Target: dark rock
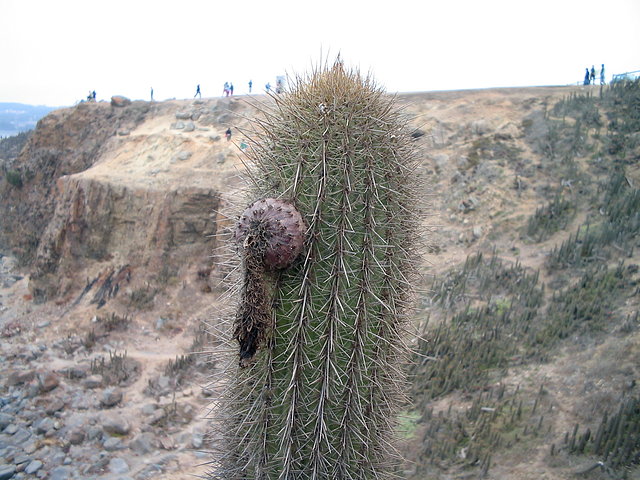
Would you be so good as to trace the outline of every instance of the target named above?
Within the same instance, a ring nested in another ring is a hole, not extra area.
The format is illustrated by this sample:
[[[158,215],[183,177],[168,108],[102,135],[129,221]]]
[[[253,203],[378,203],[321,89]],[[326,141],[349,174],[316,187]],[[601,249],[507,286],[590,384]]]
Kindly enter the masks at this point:
[[[125,418],[115,413],[108,415],[104,415],[102,418],[102,424],[103,430],[107,433],[115,435],[127,435],[130,430],[130,424]]]
[[[47,415],[52,415],[55,413],[64,409],[65,405],[64,401],[60,398],[54,398],[50,403],[49,402],[45,408],[45,413],[47,413]]]
[[[2,465],[4,466],[0,466],[0,480],[7,480],[11,479],[14,475],[16,471],[16,469],[14,465]]]
[[[108,388],[103,391],[102,396],[100,401],[101,405],[108,408],[114,406],[118,404],[122,401],[123,395],[122,390],[115,388]]]
[[[111,106],[116,107],[125,107],[132,104],[131,100],[126,97],[117,95],[111,97]]]
[[[42,468],[43,464],[40,460],[32,460],[27,466],[24,471],[27,474],[32,475],[39,471]]]
[[[30,438],[32,434],[26,428],[20,427],[13,435],[12,440],[16,445],[21,444],[25,442]]]
[[[175,161],[185,161],[189,159],[192,155],[192,153],[188,151],[180,151],[174,156],[172,160]]]
[[[103,448],[107,451],[111,452],[112,451],[121,450],[125,448],[126,448],[121,439],[117,437],[110,437],[106,438],[103,444]]]
[[[50,431],[54,429],[54,420],[48,417],[45,417],[33,425],[37,434],[45,434]]]
[[[175,114],[175,118],[179,120],[191,120],[192,114],[191,112],[178,112]]]
[[[111,473],[117,474],[121,474],[129,472],[129,467],[125,460],[121,458],[115,457],[117,458],[112,458],[109,462],[109,469]]]
[[[78,445],[82,443],[85,439],[85,433],[82,429],[78,428],[71,431],[68,436],[68,440],[71,445]]]
[[[18,431],[18,427],[16,424],[12,423],[11,423],[4,429],[4,433],[8,435],[13,435]]]
[[[67,378],[72,379],[82,379],[87,377],[90,367],[87,365],[75,365],[60,371]]]
[[[6,429],[11,423],[13,419],[13,417],[12,416],[5,413],[0,413],[0,431],[2,431]]]
[[[151,416],[149,420],[149,425],[153,425],[161,421],[165,418],[166,418],[166,412],[163,408],[159,408],[155,410],[155,411]]]
[[[72,478],[72,468],[67,466],[59,466],[52,469],[48,478],[48,480],[68,480]]]
[[[38,373],[38,380],[41,393],[46,393],[51,391],[58,387],[60,382],[58,375],[53,372],[48,371]]]
[[[14,465],[19,465],[24,464],[30,461],[31,460],[29,456],[24,454],[20,454],[15,457],[12,463],[16,464]]]
[[[35,378],[36,372],[33,370],[19,370],[11,372],[7,377],[6,384],[8,387],[21,385],[29,382]]]
[[[87,439],[88,441],[99,440],[101,439],[103,435],[103,429],[97,426],[90,426],[87,430]]]
[[[155,437],[152,433],[146,432],[137,435],[129,444],[129,448],[135,452],[142,455],[152,453],[157,447],[157,441]]]
[[[221,124],[225,124],[228,123],[233,120],[233,117],[230,115],[232,114],[225,113],[221,115],[216,119],[217,123]]]
[[[103,383],[103,379],[102,375],[95,374],[97,375],[91,375],[85,379],[82,383],[85,388],[92,389],[100,387]]]

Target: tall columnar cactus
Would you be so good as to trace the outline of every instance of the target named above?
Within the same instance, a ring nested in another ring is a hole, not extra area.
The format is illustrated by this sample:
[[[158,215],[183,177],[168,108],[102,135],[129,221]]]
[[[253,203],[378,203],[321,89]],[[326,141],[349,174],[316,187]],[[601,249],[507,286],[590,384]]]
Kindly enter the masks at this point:
[[[406,119],[394,102],[369,79],[344,69],[339,62],[296,80],[289,92],[273,97],[273,107],[269,107],[258,124],[256,143],[250,148],[251,171],[250,206],[240,215],[234,234],[243,269],[239,304],[232,329],[238,351],[229,389],[223,403],[222,455],[213,462],[211,478],[238,479],[357,479],[392,478],[397,457],[392,445],[395,419],[403,388],[404,331],[411,294],[420,220],[415,186],[416,164]]]

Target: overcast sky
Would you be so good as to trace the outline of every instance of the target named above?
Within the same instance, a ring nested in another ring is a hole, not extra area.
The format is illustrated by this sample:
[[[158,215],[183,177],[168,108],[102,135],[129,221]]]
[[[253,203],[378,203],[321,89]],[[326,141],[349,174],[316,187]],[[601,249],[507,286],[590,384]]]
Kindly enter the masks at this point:
[[[253,81],[253,93],[260,93],[267,82],[274,84],[276,75],[302,73],[325,58],[341,54],[345,64],[373,74],[378,83],[389,92],[401,92],[513,86],[566,85],[582,80],[585,68],[604,63],[608,82],[611,74],[640,69],[640,0],[529,0],[394,0],[387,2],[348,0],[197,1],[127,0],[0,0],[0,102],[17,102],[55,106],[72,105],[95,89],[98,101],[118,94],[134,99],[149,99],[151,86],[156,100],[193,97],[198,83],[204,97],[221,95],[225,80],[234,84],[236,94],[247,94],[249,80]]]

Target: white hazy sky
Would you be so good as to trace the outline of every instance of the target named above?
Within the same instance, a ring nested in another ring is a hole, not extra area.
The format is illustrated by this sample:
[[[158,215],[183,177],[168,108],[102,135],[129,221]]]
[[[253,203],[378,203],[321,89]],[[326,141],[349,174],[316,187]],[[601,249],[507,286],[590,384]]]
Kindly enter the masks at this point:
[[[236,94],[247,93],[250,78],[256,94],[268,83],[274,84],[276,75],[301,73],[340,52],[345,64],[373,74],[379,84],[391,92],[423,91],[510,86],[565,85],[582,80],[585,68],[604,63],[608,81],[611,74],[640,69],[640,0],[535,0],[394,0],[386,2],[351,0],[261,0],[220,1],[212,0],[0,0],[0,101],[57,106],[72,105],[95,89],[98,101],[118,94],[134,99],[148,99],[151,86],[156,100],[192,97],[199,83],[204,97],[221,95],[224,81],[233,82]]]

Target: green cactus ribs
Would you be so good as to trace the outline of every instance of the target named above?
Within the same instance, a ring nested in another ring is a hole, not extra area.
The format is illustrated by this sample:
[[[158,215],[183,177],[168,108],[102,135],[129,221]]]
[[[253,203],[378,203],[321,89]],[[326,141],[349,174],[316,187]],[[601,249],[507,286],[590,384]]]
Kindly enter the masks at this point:
[[[254,126],[256,134],[246,152],[249,184],[245,196],[253,203],[240,217],[233,235],[242,263],[238,303],[226,333],[233,342],[233,357],[228,365],[229,384],[220,401],[219,417],[220,447],[212,462],[211,480],[367,480],[396,478],[400,463],[395,446],[396,415],[406,392],[403,364],[407,352],[405,336],[412,304],[421,222],[419,207],[422,191],[416,181],[418,159],[410,134],[409,120],[391,97],[375,86],[373,79],[346,69],[338,60],[333,66],[320,67],[307,76],[290,80],[291,89],[269,99]],[[239,348],[240,365],[236,366],[236,344]]]
[[[296,260],[303,248],[306,228],[300,213],[289,203],[279,199],[267,198],[256,201],[247,208],[240,217],[235,229],[234,238],[242,253],[243,263],[243,281],[240,306],[237,313],[234,334],[234,338],[238,341],[240,349],[240,366],[247,366],[264,340],[266,331],[271,325],[271,303],[268,284],[269,273],[287,268]]]

